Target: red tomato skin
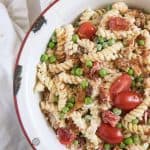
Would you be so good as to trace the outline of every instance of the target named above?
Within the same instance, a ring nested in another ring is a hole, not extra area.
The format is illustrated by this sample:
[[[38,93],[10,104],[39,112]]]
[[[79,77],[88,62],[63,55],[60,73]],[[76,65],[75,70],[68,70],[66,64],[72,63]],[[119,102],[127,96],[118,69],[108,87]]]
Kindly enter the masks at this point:
[[[81,24],[78,29],[77,33],[81,39],[88,39],[92,40],[96,32],[96,28],[95,27],[92,23],[89,22],[85,22]]]
[[[97,134],[101,139],[110,144],[118,144],[122,142],[123,140],[123,136],[120,129],[119,129],[115,127],[113,127],[107,124],[103,123],[102,123],[98,129],[97,132]]]
[[[132,83],[132,81],[131,77],[127,74],[123,74],[115,80],[112,84],[110,88],[110,93],[111,99],[114,99],[116,95],[123,91],[129,91]]]
[[[142,100],[141,96],[137,93],[133,91],[126,91],[119,93],[116,97],[114,101],[114,105],[119,108],[125,110],[127,110],[128,111],[133,109],[137,107],[142,101]]]

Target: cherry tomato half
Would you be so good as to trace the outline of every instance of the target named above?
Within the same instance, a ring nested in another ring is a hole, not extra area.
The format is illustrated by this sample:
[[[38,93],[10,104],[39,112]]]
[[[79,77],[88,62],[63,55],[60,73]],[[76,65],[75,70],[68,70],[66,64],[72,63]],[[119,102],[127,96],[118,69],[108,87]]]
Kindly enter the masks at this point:
[[[75,138],[75,135],[70,129],[66,128],[58,128],[57,131],[57,135],[59,140],[61,144],[68,145],[72,143]]]
[[[132,83],[132,81],[131,77],[127,74],[124,74],[122,75],[115,80],[112,84],[110,88],[110,95],[113,100],[114,98],[117,94],[118,94],[123,91],[129,91]]]
[[[83,22],[85,23],[82,23],[79,27],[77,32],[80,38],[83,39],[83,38],[88,39],[92,39],[96,32],[96,28],[95,27],[92,23],[88,22]]]
[[[119,129],[115,127],[113,127],[107,124],[102,123],[98,129],[97,132],[97,134],[101,139],[110,144],[118,144],[122,142],[123,140],[123,136],[120,129]]]
[[[125,110],[131,110],[138,106],[141,102],[141,96],[137,93],[133,91],[125,91],[120,93],[116,96],[116,97],[114,101],[114,105],[119,108]]]

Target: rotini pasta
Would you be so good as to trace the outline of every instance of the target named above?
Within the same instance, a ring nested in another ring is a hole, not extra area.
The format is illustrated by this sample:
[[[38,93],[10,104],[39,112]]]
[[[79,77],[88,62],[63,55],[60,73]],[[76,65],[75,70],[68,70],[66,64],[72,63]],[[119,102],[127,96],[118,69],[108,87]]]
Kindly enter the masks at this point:
[[[71,150],[77,150],[81,149],[86,150],[110,149],[117,150],[149,150],[150,146],[150,140],[149,136],[150,132],[150,50],[150,42],[149,23],[150,15],[136,9],[130,9],[126,3],[122,2],[117,2],[106,8],[99,8],[95,10],[90,9],[86,9],[74,23],[57,28],[49,41],[45,53],[41,55],[40,62],[37,66],[37,82],[35,86],[35,91],[40,92],[41,96],[40,107],[47,121],[55,130],[59,141]]]

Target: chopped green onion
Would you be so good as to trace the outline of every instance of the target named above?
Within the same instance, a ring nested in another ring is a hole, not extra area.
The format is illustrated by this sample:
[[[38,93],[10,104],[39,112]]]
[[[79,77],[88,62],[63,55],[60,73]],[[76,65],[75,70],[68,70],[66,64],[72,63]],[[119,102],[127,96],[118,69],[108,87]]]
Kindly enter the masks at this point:
[[[108,11],[112,9],[112,5],[108,5],[106,8],[107,12]]]
[[[102,45],[103,48],[107,48],[108,47],[108,43],[106,42],[105,41]]]
[[[114,44],[115,44],[115,39],[109,39],[108,41],[108,45],[111,46]]]
[[[127,146],[123,143],[121,143],[120,146],[121,149],[123,149]]]
[[[65,106],[62,110],[62,112],[66,114],[69,110],[69,108]]]
[[[46,62],[48,59],[48,55],[46,54],[42,54],[40,58],[41,63],[42,62]]]
[[[66,104],[66,108],[67,107],[71,109],[74,107],[74,104],[69,102]]]
[[[56,44],[54,42],[50,41],[48,45],[49,48],[54,49]]]
[[[102,45],[101,44],[97,44],[97,51],[101,51],[102,49]]]
[[[108,73],[106,69],[103,68],[99,70],[99,73],[100,77],[104,78]]]
[[[78,76],[82,76],[83,74],[83,69],[81,68],[76,68],[75,71],[75,75]]]
[[[72,97],[68,100],[68,103],[70,103],[74,104],[75,103],[75,99],[76,98]]]
[[[88,87],[88,82],[89,81],[85,80],[81,82],[81,86],[84,90],[85,89]]]
[[[137,119],[135,119],[133,120],[132,121],[133,124],[138,124],[139,122],[139,120]]]
[[[85,104],[88,105],[92,103],[93,101],[91,97],[86,97],[85,100]]]
[[[137,82],[141,82],[141,84],[144,80],[144,79],[141,75],[137,77],[136,77],[135,81]]]
[[[128,69],[128,74],[132,76],[134,76],[134,70],[131,68]]]
[[[86,60],[86,66],[90,68],[93,66],[93,62],[90,60]]]
[[[60,119],[63,119],[65,115],[65,113],[61,112],[59,113]]]
[[[140,137],[137,135],[135,135],[132,137],[133,139],[134,144],[139,144],[140,142]]]
[[[79,144],[78,140],[76,140],[72,143],[77,146]]]
[[[121,109],[117,108],[113,108],[113,113],[117,115],[121,115],[122,112]]]
[[[79,37],[77,34],[74,34],[72,37],[72,41],[75,43],[77,43],[77,41]]]
[[[56,58],[53,54],[52,56],[49,56],[48,61],[49,59],[49,63],[51,63],[51,64],[56,62]]]
[[[109,144],[104,144],[104,150],[111,150],[111,145]]]
[[[122,124],[120,123],[118,123],[116,127],[118,128],[122,128]]]
[[[98,36],[98,43],[103,44],[104,43],[106,39],[100,36],[99,38]]]
[[[75,75],[75,72],[76,68],[74,68],[76,67],[72,68],[71,73],[73,75]]]
[[[145,45],[145,41],[143,40],[139,40],[138,43],[139,46],[144,46]]]
[[[124,140],[124,144],[129,145],[133,144],[133,139],[130,137],[129,137]]]

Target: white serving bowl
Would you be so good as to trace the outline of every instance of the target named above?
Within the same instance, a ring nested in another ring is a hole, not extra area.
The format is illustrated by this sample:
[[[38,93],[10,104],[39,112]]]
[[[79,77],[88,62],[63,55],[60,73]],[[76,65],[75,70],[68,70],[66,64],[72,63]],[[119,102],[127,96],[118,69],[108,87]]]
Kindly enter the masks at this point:
[[[36,21],[36,26],[35,23],[33,27],[27,34],[24,40],[20,49],[16,63],[16,69],[14,77],[14,97],[16,110],[20,124],[27,139],[34,149],[43,150],[62,150],[66,148],[60,144],[53,130],[48,125],[40,109],[39,104],[40,98],[38,94],[33,92],[33,88],[35,83],[36,71],[36,66],[39,62],[40,56],[45,50],[50,37],[56,27],[66,24],[71,23],[81,12],[87,8],[91,8],[95,9],[96,8],[105,6],[111,3],[116,2],[116,0],[54,0],[56,1],[52,4],[41,14],[45,19],[41,18]],[[150,5],[150,0],[124,0],[131,7],[136,7],[142,9],[148,10]],[[33,30],[38,30],[34,34]]]

